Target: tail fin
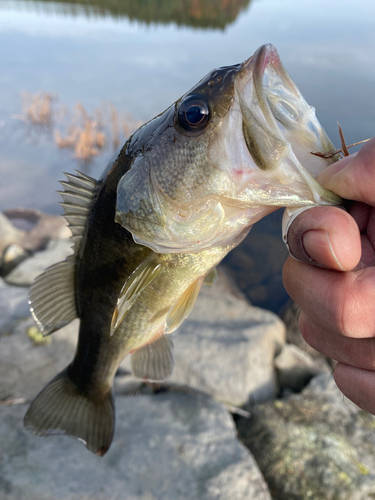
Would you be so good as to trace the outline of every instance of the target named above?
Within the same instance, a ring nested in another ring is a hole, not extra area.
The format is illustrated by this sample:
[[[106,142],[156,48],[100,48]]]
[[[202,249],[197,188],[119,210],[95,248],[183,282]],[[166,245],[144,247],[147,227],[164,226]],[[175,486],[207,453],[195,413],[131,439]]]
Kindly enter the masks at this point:
[[[99,400],[90,399],[82,393],[69,377],[67,368],[53,379],[39,394],[32,403],[25,416],[24,421],[25,427],[31,432],[40,436],[59,435],[70,435],[75,437],[85,444],[88,449],[100,456],[104,455],[108,450],[112,441],[115,421],[114,414],[114,404],[111,392]]]

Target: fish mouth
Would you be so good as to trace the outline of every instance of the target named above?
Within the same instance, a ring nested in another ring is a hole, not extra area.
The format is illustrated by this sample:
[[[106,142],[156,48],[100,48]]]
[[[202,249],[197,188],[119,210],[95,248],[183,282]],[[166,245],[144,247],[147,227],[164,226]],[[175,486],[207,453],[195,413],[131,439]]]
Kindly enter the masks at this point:
[[[239,190],[253,190],[253,202],[261,194],[260,202],[278,206],[299,206],[309,204],[337,204],[341,201],[339,197],[319,185],[315,178],[325,168],[337,159],[327,160],[311,155],[312,151],[328,152],[335,148],[315,116],[315,109],[307,103],[282,64],[276,48],[269,43],[259,48],[254,55],[243,63],[235,81],[236,99],[242,119],[243,137],[251,160],[244,161],[239,175],[233,176]],[[277,185],[279,189],[270,194],[268,201],[264,189],[273,190]],[[286,192],[284,196],[279,190]],[[279,193],[276,200],[275,192]]]

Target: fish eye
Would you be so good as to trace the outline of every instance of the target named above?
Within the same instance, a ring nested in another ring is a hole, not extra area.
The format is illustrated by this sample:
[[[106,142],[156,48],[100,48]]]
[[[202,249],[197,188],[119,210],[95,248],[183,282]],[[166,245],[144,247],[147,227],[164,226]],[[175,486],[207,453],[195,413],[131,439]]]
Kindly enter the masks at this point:
[[[180,103],[177,113],[177,119],[178,123],[184,130],[189,131],[198,131],[203,129],[207,124],[209,120],[210,114],[208,106],[206,101],[200,96],[196,96],[192,95],[194,96],[190,96]]]

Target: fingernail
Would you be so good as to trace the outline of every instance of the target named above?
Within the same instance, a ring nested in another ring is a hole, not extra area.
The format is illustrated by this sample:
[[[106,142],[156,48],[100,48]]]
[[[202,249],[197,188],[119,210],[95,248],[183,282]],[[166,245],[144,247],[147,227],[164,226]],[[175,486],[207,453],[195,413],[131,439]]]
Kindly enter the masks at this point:
[[[328,267],[336,267],[344,272],[344,268],[337,257],[332,247],[328,232],[322,229],[318,229],[316,230],[310,230],[304,233],[302,237],[302,242],[304,250],[311,260]]]

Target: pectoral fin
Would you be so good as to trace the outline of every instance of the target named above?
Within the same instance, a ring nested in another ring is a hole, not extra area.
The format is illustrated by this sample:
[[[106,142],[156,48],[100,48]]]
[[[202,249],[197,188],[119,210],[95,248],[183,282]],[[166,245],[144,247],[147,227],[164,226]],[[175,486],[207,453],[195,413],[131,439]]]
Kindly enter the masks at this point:
[[[188,287],[179,298],[175,304],[171,308],[167,317],[166,324],[166,329],[165,333],[171,333],[177,329],[181,324],[188,316],[192,310],[197,298],[202,284],[204,279],[204,276],[199,278]]]
[[[162,269],[162,265],[158,258],[153,255],[151,255],[142,262],[129,277],[122,289],[119,296],[115,310],[113,314],[111,326],[111,334],[112,336],[125,317],[134,303],[142,292],[158,275]]]
[[[217,270],[218,269],[214,268],[205,276],[203,283],[203,285],[209,288],[210,288],[214,285],[216,281],[218,276]]]
[[[172,339],[164,334],[158,336],[156,340],[143,346],[132,353],[131,362],[132,371],[134,376],[151,381],[162,381],[169,377],[172,373],[174,365],[173,343]]]

